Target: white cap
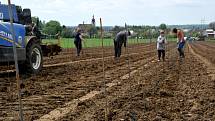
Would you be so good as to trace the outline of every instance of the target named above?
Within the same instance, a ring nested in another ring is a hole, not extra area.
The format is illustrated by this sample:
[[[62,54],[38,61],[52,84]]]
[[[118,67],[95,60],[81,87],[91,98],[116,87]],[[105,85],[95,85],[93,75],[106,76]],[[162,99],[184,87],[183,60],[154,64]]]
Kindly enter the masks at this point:
[[[132,30],[130,30],[130,34],[133,35],[134,33],[134,31]]]
[[[160,34],[164,34],[166,32],[164,30],[160,30]]]

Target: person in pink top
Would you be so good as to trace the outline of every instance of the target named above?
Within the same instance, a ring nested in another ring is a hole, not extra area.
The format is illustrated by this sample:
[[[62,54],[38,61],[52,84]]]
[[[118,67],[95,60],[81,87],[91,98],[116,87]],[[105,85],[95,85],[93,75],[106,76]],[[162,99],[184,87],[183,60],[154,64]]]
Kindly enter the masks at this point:
[[[179,52],[180,58],[185,58],[184,49],[185,44],[184,33],[182,30],[174,28],[173,31],[173,33],[177,35],[178,41],[177,42],[178,46],[177,47]]]

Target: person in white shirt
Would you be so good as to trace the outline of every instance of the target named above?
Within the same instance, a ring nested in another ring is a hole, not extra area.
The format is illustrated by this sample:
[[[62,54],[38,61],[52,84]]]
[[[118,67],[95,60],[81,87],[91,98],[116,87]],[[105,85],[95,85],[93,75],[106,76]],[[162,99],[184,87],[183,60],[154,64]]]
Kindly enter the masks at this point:
[[[160,35],[157,40],[157,45],[158,57],[158,61],[161,61],[161,55],[164,62],[165,60],[165,46],[167,42],[165,35],[165,32],[164,31],[160,31]]]

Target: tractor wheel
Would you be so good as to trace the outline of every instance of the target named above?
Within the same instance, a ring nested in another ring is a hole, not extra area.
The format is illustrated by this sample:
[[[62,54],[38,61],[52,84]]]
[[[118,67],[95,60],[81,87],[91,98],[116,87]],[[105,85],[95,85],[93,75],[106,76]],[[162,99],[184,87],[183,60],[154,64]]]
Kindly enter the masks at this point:
[[[25,64],[27,68],[27,71],[31,73],[36,74],[40,72],[42,68],[43,64],[43,57],[42,50],[40,45],[36,43],[31,43],[26,49],[26,62]]]

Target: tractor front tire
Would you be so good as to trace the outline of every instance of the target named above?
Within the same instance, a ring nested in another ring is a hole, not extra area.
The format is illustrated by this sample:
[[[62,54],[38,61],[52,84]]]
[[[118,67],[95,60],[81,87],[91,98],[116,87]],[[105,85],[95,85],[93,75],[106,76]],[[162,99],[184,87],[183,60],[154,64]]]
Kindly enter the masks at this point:
[[[41,47],[39,43],[31,43],[27,46],[26,51],[26,59],[25,64],[24,62],[20,68],[22,72],[24,71],[28,73],[34,74],[38,74],[41,70],[43,65],[43,56]],[[22,69],[26,68],[25,69],[25,70]]]

